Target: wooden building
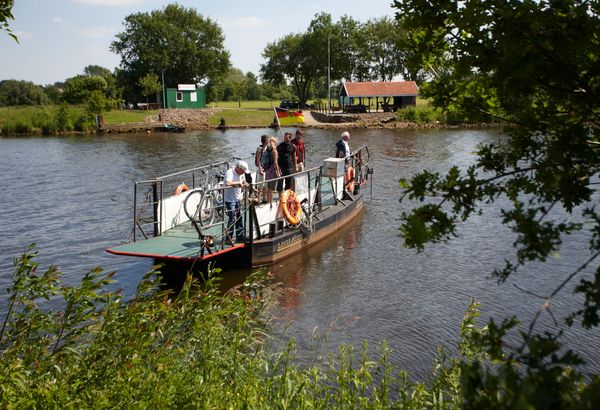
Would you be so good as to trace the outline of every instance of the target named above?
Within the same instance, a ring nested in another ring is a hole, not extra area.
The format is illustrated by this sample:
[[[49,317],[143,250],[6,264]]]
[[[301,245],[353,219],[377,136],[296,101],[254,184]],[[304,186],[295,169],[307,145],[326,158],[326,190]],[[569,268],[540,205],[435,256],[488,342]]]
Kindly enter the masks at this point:
[[[369,112],[374,98],[375,102],[376,112],[381,108],[384,112],[396,111],[397,109],[416,105],[416,99],[419,94],[417,84],[413,81],[402,81],[398,82],[346,82],[343,84],[339,94],[340,100],[340,104],[344,112]]]
[[[203,88],[199,88],[194,84],[178,84],[177,88],[166,88],[166,108],[205,108],[205,92]]]

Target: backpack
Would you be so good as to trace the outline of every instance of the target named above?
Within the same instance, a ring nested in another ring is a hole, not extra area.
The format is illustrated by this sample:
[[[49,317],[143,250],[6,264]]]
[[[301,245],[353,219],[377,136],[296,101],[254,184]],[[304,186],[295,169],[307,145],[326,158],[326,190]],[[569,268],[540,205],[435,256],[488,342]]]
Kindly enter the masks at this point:
[[[262,153],[260,161],[261,167],[265,170],[269,169],[272,165],[272,150],[266,149],[262,151]]]

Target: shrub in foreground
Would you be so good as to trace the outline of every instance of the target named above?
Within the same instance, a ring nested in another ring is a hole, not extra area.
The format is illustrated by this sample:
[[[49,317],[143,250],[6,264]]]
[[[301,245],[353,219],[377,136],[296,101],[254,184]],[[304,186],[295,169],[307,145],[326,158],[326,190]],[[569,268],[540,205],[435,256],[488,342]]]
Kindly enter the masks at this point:
[[[431,378],[425,383],[413,383],[405,372],[398,372],[389,362],[390,349],[384,343],[377,358],[370,357],[366,343],[357,351],[351,346],[342,346],[338,353],[307,367],[299,366],[294,358],[295,344],[291,341],[281,349],[269,347],[272,331],[264,316],[268,292],[262,280],[251,276],[236,295],[224,295],[217,291],[215,276],[209,275],[201,288],[190,276],[178,295],[160,290],[155,271],[150,272],[140,283],[135,297],[125,303],[118,290],[110,290],[113,273],[104,274],[100,269],[91,270],[74,286],[61,285],[56,266],[41,272],[34,259],[36,252],[30,248],[17,259],[9,294],[6,318],[0,331],[0,408],[103,408],[126,407],[178,408],[182,407],[271,409],[276,408],[441,408],[511,407],[518,403],[536,405],[535,386],[526,383],[536,379],[530,374],[518,375],[511,366],[499,359],[493,367],[502,378],[494,378],[493,369],[486,373],[481,365],[490,354],[481,348],[494,332],[476,327],[477,305],[472,303],[463,322],[459,358],[448,358],[440,348]],[[552,405],[582,405],[586,393],[576,373],[564,369],[551,377],[560,387],[543,398],[565,397]],[[44,308],[49,300],[61,309]]]

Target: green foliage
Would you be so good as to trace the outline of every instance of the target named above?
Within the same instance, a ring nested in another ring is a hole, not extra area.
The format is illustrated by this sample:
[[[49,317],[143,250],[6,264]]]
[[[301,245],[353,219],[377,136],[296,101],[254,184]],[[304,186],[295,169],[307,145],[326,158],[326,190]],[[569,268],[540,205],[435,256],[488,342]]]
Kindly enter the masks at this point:
[[[48,103],[49,100],[45,93],[43,88],[28,81],[6,80],[0,82],[0,106],[36,105],[40,105]]]
[[[56,113],[54,118],[54,122],[56,130],[60,132],[69,131],[73,129],[69,113],[69,108],[67,104],[61,104],[58,109]]]
[[[146,98],[152,95],[156,96],[162,89],[162,85],[157,74],[149,73],[142,77],[138,80],[137,84],[141,89],[141,94]]]
[[[205,83],[210,80],[214,81],[226,73],[229,66],[229,55],[224,46],[224,38],[221,28],[212,20],[204,17],[192,8],[188,9],[176,4],[171,4],[160,10],[156,10],[149,13],[136,13],[125,17],[124,30],[111,45],[111,50],[121,56],[121,66],[117,74],[120,86],[124,89],[125,97],[128,101],[138,102],[142,91],[136,84],[140,78],[149,73],[164,73],[165,86],[172,87],[182,83]]]
[[[9,20],[14,20],[14,17],[12,13],[12,9],[14,5],[14,0],[4,0],[0,2],[0,30],[5,30],[14,40],[18,42],[18,38],[11,30],[9,26]]]
[[[97,91],[104,92],[107,88],[107,81],[102,77],[95,76],[91,77],[80,75],[73,77],[66,80],[63,95],[63,100],[71,104],[81,104],[87,102],[92,92]]]
[[[268,44],[262,53],[267,62],[260,67],[263,79],[274,84],[291,84],[294,93],[303,104],[314,95],[323,98],[327,95],[328,87],[327,80],[329,67],[333,89],[335,84],[344,81],[389,81],[400,74],[406,79],[421,80],[421,68],[408,62],[415,59],[413,48],[409,47],[408,36],[402,22],[385,17],[361,23],[348,16],[342,16],[338,22],[333,22],[330,13],[321,13],[315,15],[305,33],[291,33],[278,40]]]
[[[35,259],[37,253],[32,245],[24,254],[15,259],[12,283],[9,287],[6,317],[0,329],[0,406],[8,408],[38,407],[59,408],[136,407],[269,408],[372,408],[435,409],[536,407],[587,408],[597,399],[597,379],[586,385],[578,374],[567,367],[578,362],[570,352],[558,353],[555,339],[542,337],[534,344],[535,374],[518,371],[519,357],[505,353],[501,338],[517,323],[512,319],[499,326],[477,327],[478,303],[472,302],[463,320],[456,358],[449,356],[444,349],[439,349],[430,378],[420,382],[410,381],[409,375],[390,364],[391,348],[384,342],[374,356],[365,342],[359,350],[349,345],[342,345],[337,354],[315,357],[310,365],[302,366],[296,361],[294,340],[280,347],[269,346],[271,327],[263,315],[269,293],[262,276],[252,276],[234,293],[223,295],[217,291],[218,277],[209,272],[202,285],[189,276],[178,295],[161,289],[156,270],[149,272],[140,283],[135,296],[126,302],[114,284],[113,273],[104,273],[98,267],[85,274],[76,285],[62,285],[57,267],[41,270]],[[496,370],[481,384],[478,375],[486,366]],[[548,385],[537,383],[537,373]],[[49,308],[49,301],[60,310]]]
[[[59,133],[67,133],[73,130],[78,118],[82,115],[83,111],[81,107],[75,106],[69,106],[65,104],[62,106],[28,106],[20,107],[0,108],[0,120],[2,133],[8,135],[13,134],[17,134],[16,128],[20,129],[22,134],[41,133],[45,135],[53,135]],[[24,124],[17,128],[16,124]],[[61,126],[60,131],[58,127],[59,122]]]
[[[86,109],[85,110],[88,115],[93,117],[96,114],[100,114],[108,108],[109,108],[109,104],[107,100],[102,92],[98,90],[91,93],[86,105]]]
[[[489,367],[476,362],[463,366],[465,408],[501,407],[564,408],[579,407],[580,403],[570,404],[569,400],[597,395],[597,375],[592,376],[594,382],[581,394],[581,376],[568,368],[581,364],[581,360],[559,342],[559,334],[536,334],[536,324],[541,315],[549,313],[554,297],[573,281],[576,296],[568,312],[568,325],[579,321],[586,328],[599,325],[600,277],[596,259],[600,254],[600,216],[597,212],[597,180],[600,167],[600,151],[592,144],[600,138],[600,54],[600,10],[597,3],[582,0],[522,2],[482,0],[462,3],[442,2],[434,7],[426,0],[402,0],[394,3],[411,35],[411,41],[431,79],[422,89],[433,105],[468,121],[503,120],[508,124],[505,142],[478,147],[476,163],[465,169],[454,167],[445,175],[425,171],[402,183],[403,197],[425,203],[402,215],[401,231],[406,245],[422,250],[426,243],[446,240],[457,234],[456,225],[500,199],[506,204],[501,214],[502,222],[514,232],[514,255],[507,257],[504,266],[494,269],[493,274],[501,282],[527,268],[530,262],[546,262],[551,255],[567,252],[563,245],[575,233],[590,238],[584,249],[576,249],[579,262],[566,268],[554,289],[544,297],[523,338],[522,346],[506,351],[503,339],[516,325],[516,321],[489,322],[486,335],[476,339],[496,365]]]

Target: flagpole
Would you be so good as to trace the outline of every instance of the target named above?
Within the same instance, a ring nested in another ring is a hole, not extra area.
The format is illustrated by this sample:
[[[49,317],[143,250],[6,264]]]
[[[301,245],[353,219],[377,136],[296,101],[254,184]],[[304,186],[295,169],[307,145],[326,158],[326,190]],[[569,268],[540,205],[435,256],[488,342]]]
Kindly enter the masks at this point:
[[[283,133],[281,127],[280,120],[279,122],[279,117],[277,113],[276,107],[273,106],[275,117],[277,121],[277,123],[281,138],[283,139]]]

